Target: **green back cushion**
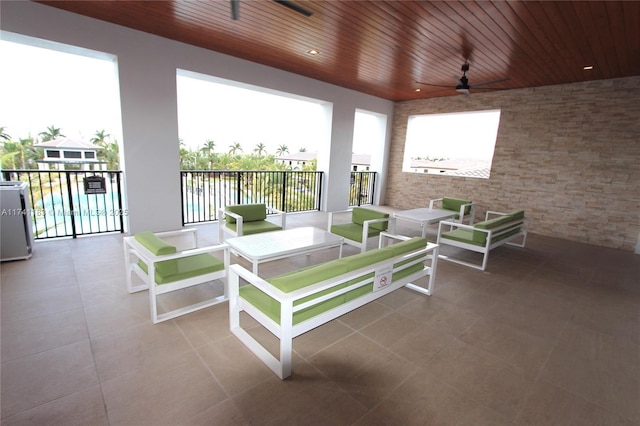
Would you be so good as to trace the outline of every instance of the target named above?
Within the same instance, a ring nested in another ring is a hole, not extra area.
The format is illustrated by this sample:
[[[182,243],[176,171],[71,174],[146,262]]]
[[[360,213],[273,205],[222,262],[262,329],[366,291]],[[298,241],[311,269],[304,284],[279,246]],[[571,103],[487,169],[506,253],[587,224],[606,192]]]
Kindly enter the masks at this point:
[[[243,223],[264,220],[266,219],[266,204],[247,204],[245,205],[236,205],[226,206],[225,210],[239,215],[243,217]],[[231,216],[226,216],[226,223],[234,223],[236,222],[235,218],[229,217]]]
[[[393,250],[394,256],[398,256],[405,253],[416,250],[421,249],[427,246],[428,242],[426,238],[416,237],[411,238],[411,239],[394,244],[393,244],[385,248],[388,249]]]
[[[503,215],[505,216],[500,216],[492,219],[474,224],[474,227],[481,229],[492,229],[513,221],[514,219],[508,215]]]
[[[296,273],[291,273],[285,274],[266,280],[276,288],[286,293],[297,290],[310,285],[348,272],[348,267],[339,259],[301,270]]]
[[[393,253],[389,251],[379,250],[374,250],[362,253],[340,259],[340,262],[346,265],[348,271],[353,271],[390,258],[393,257]]]
[[[515,220],[520,219],[524,219],[525,215],[525,214],[524,210],[514,210],[507,215],[511,217]]]
[[[442,204],[442,209],[449,210],[459,212],[462,205],[472,203],[472,201],[463,199],[448,197],[443,197]],[[465,215],[470,213],[471,206],[467,206],[464,211]]]
[[[459,228],[452,231],[447,232],[442,234],[441,237],[444,238],[457,241],[474,245],[482,247],[486,244],[487,233],[479,231],[475,231],[467,229]]]
[[[366,220],[378,219],[389,218],[389,214],[380,212],[377,211],[359,207],[354,207],[352,211],[352,222],[362,226]],[[387,229],[388,222],[378,222],[370,225],[370,227],[379,231],[383,231]]]

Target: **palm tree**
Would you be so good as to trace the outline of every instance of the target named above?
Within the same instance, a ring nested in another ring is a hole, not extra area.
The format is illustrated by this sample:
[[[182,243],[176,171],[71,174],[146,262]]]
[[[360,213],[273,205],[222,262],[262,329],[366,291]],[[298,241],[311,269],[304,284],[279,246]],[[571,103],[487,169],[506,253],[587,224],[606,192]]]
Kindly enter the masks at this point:
[[[307,151],[306,148],[303,147],[299,149],[299,152],[306,152]]]
[[[276,151],[276,155],[281,156],[289,152],[287,145],[283,144],[281,144]]]
[[[20,152],[21,162],[21,167],[24,169],[30,168],[38,157],[37,152],[33,145],[34,139],[30,136],[27,138],[20,138],[19,141],[18,148]]]
[[[18,146],[15,142],[8,141],[3,144],[3,147],[0,166],[4,169],[16,169],[16,158],[20,153]]]
[[[0,139],[7,140],[5,141],[9,141],[11,140],[11,136],[6,133],[5,134],[6,127],[2,126],[0,126]]]
[[[52,126],[47,127],[47,131],[39,133],[39,136],[43,139],[40,139],[44,142],[49,141],[55,139],[59,137],[66,137],[65,135],[61,134],[61,129],[59,128],[55,128],[52,124]]]
[[[103,128],[103,130],[97,131],[96,132],[94,136],[90,141],[94,144],[95,144],[103,148],[105,148],[107,144],[107,139],[112,135],[108,134]]]
[[[266,148],[265,144],[261,143],[258,143],[254,149],[253,152],[257,153],[258,156],[260,156],[264,153],[266,153]]]
[[[241,146],[240,143],[236,142],[234,142],[229,146],[230,150],[229,149],[229,154],[233,156],[237,155],[238,152],[242,152],[243,151]]]
[[[210,155],[214,150],[215,144],[216,143],[212,140],[207,139],[200,151],[208,155]]]

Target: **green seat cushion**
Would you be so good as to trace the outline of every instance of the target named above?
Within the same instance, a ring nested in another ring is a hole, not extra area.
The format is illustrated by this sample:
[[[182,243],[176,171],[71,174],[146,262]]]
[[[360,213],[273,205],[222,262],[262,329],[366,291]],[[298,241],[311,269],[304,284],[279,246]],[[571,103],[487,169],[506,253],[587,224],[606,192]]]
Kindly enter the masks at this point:
[[[236,205],[226,206],[225,210],[239,215],[243,217],[243,223],[257,221],[265,220],[267,216],[266,213],[266,204],[245,204],[243,205]],[[235,218],[229,216],[225,216],[226,222],[229,223],[234,223],[236,222]]]
[[[225,266],[223,261],[208,253],[204,253],[183,258],[164,261],[156,263],[155,282],[158,284],[165,284],[194,277],[201,275],[224,270]],[[148,274],[147,265],[140,261],[139,266]]]
[[[158,237],[153,233],[149,231],[143,231],[145,232],[136,233],[134,236],[135,240],[156,256],[172,254],[177,252],[176,247],[169,244],[164,241]]]
[[[281,275],[267,280],[270,284],[284,292],[291,292],[325,280],[336,277],[347,272],[347,266],[341,263],[339,259],[325,263],[305,268],[301,270]],[[280,323],[280,303],[255,287],[251,286],[242,286],[240,290],[240,295],[277,323]],[[293,323],[296,324],[342,304],[345,300],[344,295],[340,295],[310,307],[299,311],[294,314]],[[331,288],[301,299],[294,303],[297,305],[332,292],[335,288]]]
[[[257,308],[275,322],[280,324],[280,316],[281,312],[280,303],[255,287],[250,285],[240,287],[239,292],[240,296]],[[344,303],[345,299],[344,294],[310,307],[294,313],[293,320],[294,325],[334,308]],[[302,303],[302,299],[295,304]],[[314,295],[315,298],[320,295]]]
[[[248,235],[260,233],[273,231],[282,230],[282,227],[266,220],[261,220],[263,221],[243,222],[242,231],[243,235]],[[237,224],[234,220],[234,223],[227,223],[226,226],[235,232],[237,229]]]
[[[442,202],[442,207],[443,209],[452,211],[459,212],[462,205],[472,203],[471,200],[462,199],[450,197],[443,197]],[[470,214],[471,206],[466,206],[464,212],[465,215]]]
[[[389,214],[380,212],[373,210],[360,207],[354,207],[352,211],[352,222],[359,225],[364,225],[364,221],[368,220],[381,219],[389,218]],[[381,222],[370,224],[369,228],[372,228],[378,231],[385,231],[388,226],[388,221],[384,221],[386,222]]]
[[[331,226],[330,232],[348,239],[354,241],[362,242],[363,226],[359,224],[353,223],[349,223],[345,224],[340,224]],[[378,235],[381,231],[378,229],[370,227],[368,229],[368,233],[367,237],[372,237]]]
[[[290,292],[359,269],[426,246],[428,240],[417,237],[379,250],[362,253],[295,271],[283,274],[268,280],[270,284],[284,292]],[[360,282],[369,282],[342,295],[337,296],[297,312],[293,315],[293,324],[297,324],[343,304],[373,291],[373,272],[296,301],[294,306]],[[247,300],[275,322],[280,323],[280,303],[255,287],[251,286],[242,286],[239,291],[242,297]],[[418,264],[393,274],[393,279],[399,279],[422,269],[423,264]]]
[[[280,303],[259,289],[251,285],[246,285],[239,288],[239,296],[248,301],[252,305],[262,312],[275,322],[280,324]]]

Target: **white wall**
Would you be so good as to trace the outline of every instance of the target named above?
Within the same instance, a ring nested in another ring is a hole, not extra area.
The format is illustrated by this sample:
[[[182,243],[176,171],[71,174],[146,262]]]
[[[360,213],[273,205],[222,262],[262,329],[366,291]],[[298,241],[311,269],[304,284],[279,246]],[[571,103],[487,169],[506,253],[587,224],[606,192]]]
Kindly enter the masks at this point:
[[[354,111],[360,109],[386,115],[391,124],[394,104],[388,101],[247,61],[74,14],[32,2],[2,1],[0,8],[0,28],[5,31],[113,54],[118,57],[123,134],[123,157],[126,190],[129,212],[129,231],[176,229],[181,225],[179,177],[179,155],[176,92],[176,69],[183,69],[324,101],[332,106],[327,147],[319,147],[319,167],[325,167],[326,177],[323,204],[325,210],[339,210],[347,207]],[[390,139],[387,135],[384,146],[387,153]]]

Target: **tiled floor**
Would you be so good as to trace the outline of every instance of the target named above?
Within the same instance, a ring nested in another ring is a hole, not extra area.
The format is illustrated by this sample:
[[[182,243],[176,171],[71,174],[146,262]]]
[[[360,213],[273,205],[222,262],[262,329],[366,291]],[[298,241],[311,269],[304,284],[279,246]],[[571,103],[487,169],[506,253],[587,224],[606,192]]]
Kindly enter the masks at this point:
[[[486,273],[440,260],[434,296],[428,297],[403,289],[295,339],[294,376],[281,382],[229,333],[227,303],[156,325],[150,324],[146,292],[129,295],[125,289],[121,234],[36,243],[33,259],[1,264],[1,380],[2,425],[234,425],[239,424],[312,425],[640,425],[640,255],[529,234],[527,249],[500,247],[492,253]],[[335,251],[264,264],[260,272],[267,275],[337,256]],[[325,227],[326,213],[290,215],[288,226],[314,225]],[[205,241],[217,242],[216,225],[198,227]],[[417,235],[419,230],[399,225],[400,232]],[[357,250],[347,246],[344,254],[354,254]]]

